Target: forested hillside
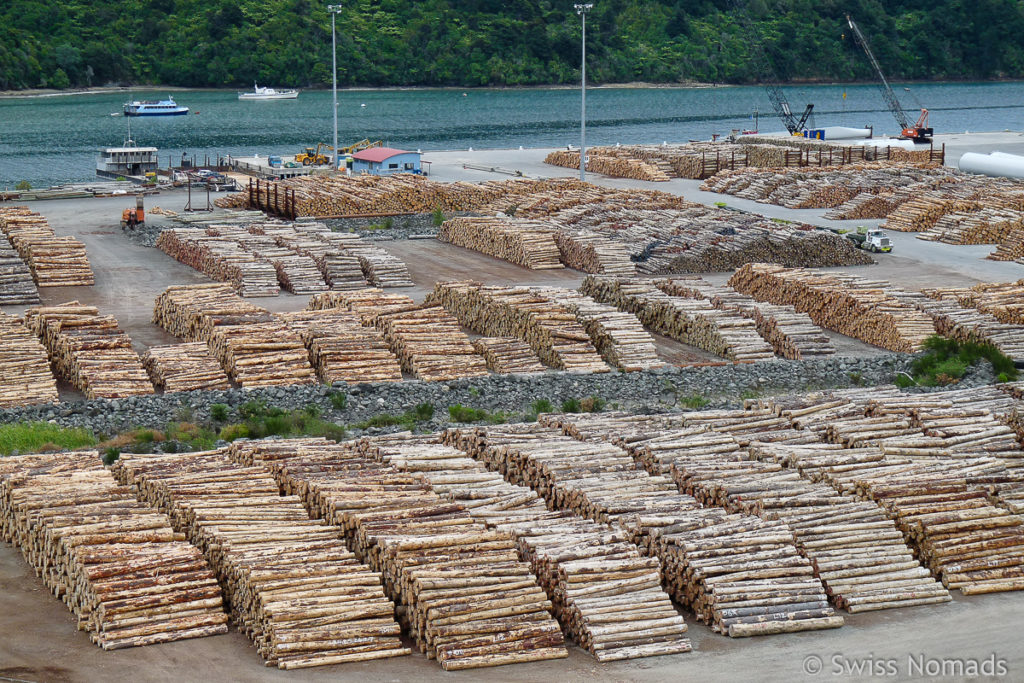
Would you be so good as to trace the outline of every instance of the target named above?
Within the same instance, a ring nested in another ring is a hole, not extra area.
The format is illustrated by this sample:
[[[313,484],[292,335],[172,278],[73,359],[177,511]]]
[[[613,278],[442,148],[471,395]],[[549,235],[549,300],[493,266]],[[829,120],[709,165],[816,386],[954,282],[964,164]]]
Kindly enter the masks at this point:
[[[330,84],[330,19],[325,2],[310,0],[4,0],[0,5],[0,89],[141,84],[192,86],[246,86],[255,81],[280,86],[312,86]],[[571,1],[500,0],[336,0],[346,7],[338,17],[339,82],[343,85],[499,86],[568,83],[579,78],[580,23]],[[757,35],[784,80],[852,80],[872,77],[865,58],[851,41],[842,15],[851,10],[888,73],[894,79],[958,79],[1024,77],[1024,10],[1019,0],[936,0],[929,3],[871,0],[744,0]],[[751,82],[759,74],[730,0],[597,0],[588,21],[588,80],[598,83],[641,81],[670,83],[686,81]]]

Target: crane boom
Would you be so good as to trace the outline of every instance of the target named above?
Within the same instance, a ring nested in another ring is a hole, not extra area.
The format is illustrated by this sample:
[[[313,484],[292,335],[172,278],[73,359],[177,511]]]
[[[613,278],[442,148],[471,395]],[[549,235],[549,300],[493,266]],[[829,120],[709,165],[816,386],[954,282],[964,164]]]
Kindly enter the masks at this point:
[[[767,92],[769,99],[776,114],[782,121],[789,133],[793,135],[799,135],[813,112],[814,104],[808,104],[799,120],[793,113],[786,97],[779,85],[779,79],[751,24],[750,19],[743,4],[738,0],[730,0],[732,5],[746,35],[748,46],[753,54],[755,65],[758,69],[760,79]]]
[[[932,134],[932,129],[927,127],[928,113],[926,109],[921,109],[921,115],[916,122],[912,125],[906,113],[885,76],[866,39],[855,22],[850,15],[846,15],[847,22],[854,35],[856,41],[863,49],[879,80],[878,86],[887,105],[901,129],[903,137],[917,140],[926,141]]]

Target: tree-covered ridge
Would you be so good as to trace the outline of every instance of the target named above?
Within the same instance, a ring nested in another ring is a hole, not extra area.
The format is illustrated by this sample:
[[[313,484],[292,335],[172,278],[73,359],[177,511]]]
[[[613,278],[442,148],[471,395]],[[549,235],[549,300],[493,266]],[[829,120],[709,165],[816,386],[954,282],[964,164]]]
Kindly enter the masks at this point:
[[[330,84],[330,18],[324,2],[309,0],[34,0],[5,0],[0,6],[0,89],[137,84],[192,86],[248,86],[254,81],[282,86],[312,86]],[[499,0],[338,0],[346,7],[338,17],[339,84],[365,86],[526,85],[572,83],[579,75],[580,25],[571,1]],[[1024,9],[1020,0],[940,0],[930,3],[870,0],[745,0],[754,28],[780,77],[786,80],[847,80],[872,78],[871,70],[846,30],[844,14],[851,11],[889,75],[895,79],[948,79],[1024,77]],[[758,71],[730,0],[597,0],[588,20],[588,79],[596,83],[713,81],[738,83],[756,80]]]

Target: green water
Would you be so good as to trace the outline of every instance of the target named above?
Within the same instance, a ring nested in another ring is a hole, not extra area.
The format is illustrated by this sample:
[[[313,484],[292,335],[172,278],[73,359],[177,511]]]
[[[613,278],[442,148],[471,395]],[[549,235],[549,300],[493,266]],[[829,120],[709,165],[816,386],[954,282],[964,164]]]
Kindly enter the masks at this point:
[[[433,90],[339,91],[339,140],[343,145],[363,138],[382,139],[392,146],[425,151],[476,148],[558,147],[579,142],[580,92],[573,89]],[[293,101],[238,101],[235,91],[175,91],[174,100],[195,112],[187,116],[132,119],[132,136],[139,145],[159,147],[161,166],[184,153],[195,156],[293,154],[305,145],[332,141],[331,91],[303,92]],[[97,152],[103,147],[120,145],[126,136],[128,119],[119,115],[126,93],[0,99],[0,190],[25,179],[35,187],[93,179]],[[756,107],[761,112],[760,131],[781,131],[780,121],[764,113],[771,109],[763,89],[755,87],[714,88],[602,88],[587,90],[587,144],[680,142],[752,127],[751,113]],[[920,101],[932,111],[931,124],[937,132],[1024,129],[1024,85],[1017,83],[916,85],[911,94],[896,86],[907,112],[914,112]],[[874,126],[878,132],[896,133],[896,125],[873,85],[847,86],[838,85],[786,88],[793,109],[800,112],[808,101],[816,103],[816,125]],[[168,93],[157,90],[133,90],[131,99],[162,99]]]

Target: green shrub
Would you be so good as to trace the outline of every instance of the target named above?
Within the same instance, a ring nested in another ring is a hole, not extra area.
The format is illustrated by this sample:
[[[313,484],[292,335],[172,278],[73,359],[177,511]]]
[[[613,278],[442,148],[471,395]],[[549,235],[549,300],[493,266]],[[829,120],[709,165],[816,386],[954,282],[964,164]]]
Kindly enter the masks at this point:
[[[347,394],[344,392],[336,391],[332,391],[328,396],[331,404],[334,409],[340,411],[345,409],[347,405]]]
[[[561,404],[561,411],[564,413],[581,413],[581,408],[580,401],[574,398],[564,400]]]
[[[210,405],[210,415],[212,420],[219,422],[223,422],[227,420],[229,407],[225,404],[218,403]]]
[[[709,400],[702,396],[696,394],[689,396],[680,398],[679,401],[680,405],[684,407],[696,410],[705,407],[709,402]]]
[[[432,222],[435,227],[440,227],[445,220],[444,212],[439,205],[432,213]]]
[[[111,447],[103,450],[102,461],[106,466],[110,466],[119,459],[121,452],[118,448]]]
[[[31,190],[31,185],[29,181],[25,180],[21,180],[15,185],[15,189],[19,191],[27,191]]]
[[[156,433],[152,430],[144,429],[140,429],[135,432],[134,437],[137,444],[152,444],[156,439]]]
[[[590,413],[600,412],[603,410],[607,403],[604,399],[596,396],[589,396],[580,400],[580,407],[583,412]]]
[[[417,405],[412,412],[414,419],[419,422],[432,420],[435,410],[432,404],[424,402]]]
[[[995,374],[1000,377],[1007,377],[1006,381],[1016,380],[1018,373],[1012,360],[991,345],[971,342],[961,342],[933,334],[922,343],[922,353],[912,362],[913,383],[925,386],[945,385],[955,383],[965,375],[969,366],[986,359],[991,365]]]
[[[531,405],[531,409],[534,414],[547,413],[554,412],[554,406],[548,399],[537,399]]]
[[[240,439],[249,438],[250,435],[248,426],[244,424],[233,424],[229,425],[225,425],[219,432],[219,439],[230,442]]]
[[[849,372],[848,375],[850,379],[852,384],[856,386],[863,386],[863,376],[861,372]]]
[[[304,413],[310,417],[315,418],[319,418],[322,414],[322,409],[318,405],[310,403],[303,410]]]
[[[65,428],[49,422],[33,422],[29,423],[13,423],[0,426],[0,455],[9,455],[15,452],[24,453],[38,452],[42,447],[48,447],[54,450],[73,450],[96,445],[98,441],[92,432],[83,428]]]

